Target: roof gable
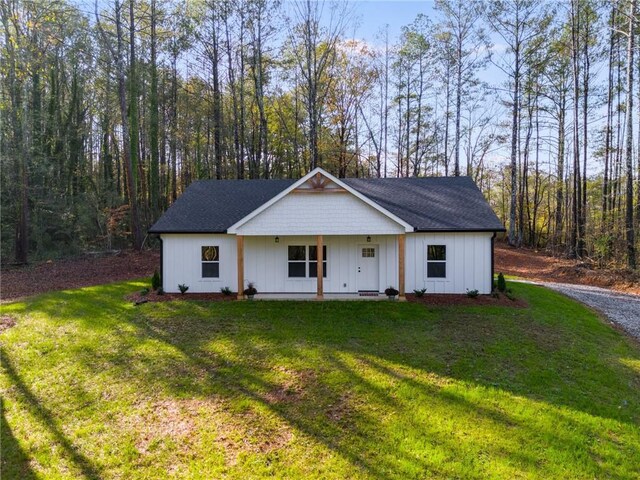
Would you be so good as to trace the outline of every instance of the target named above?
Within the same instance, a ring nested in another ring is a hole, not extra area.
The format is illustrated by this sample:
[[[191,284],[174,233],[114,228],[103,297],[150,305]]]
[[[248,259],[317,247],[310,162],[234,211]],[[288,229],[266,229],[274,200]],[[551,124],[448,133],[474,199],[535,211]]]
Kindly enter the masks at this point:
[[[409,232],[414,230],[413,226],[401,218],[394,214],[343,182],[321,168],[317,167],[299,180],[240,220],[228,228],[227,233],[236,234],[239,228],[297,189],[310,191],[317,190],[321,193],[329,194],[329,191],[333,190],[337,191],[342,190],[346,191],[377,211],[403,227],[405,231]]]

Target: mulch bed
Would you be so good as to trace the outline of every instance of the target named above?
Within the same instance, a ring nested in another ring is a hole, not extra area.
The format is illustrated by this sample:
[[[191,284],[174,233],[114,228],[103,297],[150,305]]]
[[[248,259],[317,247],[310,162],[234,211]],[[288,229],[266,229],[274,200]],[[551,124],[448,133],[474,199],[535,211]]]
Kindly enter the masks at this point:
[[[236,294],[230,295],[225,295],[221,293],[188,293],[184,294],[176,293],[167,293],[160,295],[154,291],[143,295],[139,292],[134,293],[126,296],[125,299],[134,303],[139,304],[151,302],[182,301],[207,301],[212,302],[231,301],[236,300]]]
[[[519,299],[512,300],[502,294],[497,298],[487,295],[480,295],[472,299],[466,295],[448,294],[426,294],[422,297],[417,297],[413,294],[407,294],[406,297],[408,302],[419,303],[430,306],[480,306],[484,305],[497,306],[503,306],[517,308],[526,308],[528,305],[526,301]],[[144,295],[140,292],[136,292],[125,297],[126,300],[136,304],[172,301],[206,301],[211,302],[232,301],[236,300],[236,295],[225,295],[221,293],[188,293],[184,294],[176,293],[166,293],[160,296],[154,291]]]
[[[3,269],[1,274],[0,297],[3,302],[50,291],[79,288],[89,286],[139,278],[152,275],[154,270],[159,267],[159,251],[146,251],[138,252],[127,250],[115,254],[93,255],[88,255],[60,260],[50,260],[39,264]]]
[[[408,302],[419,303],[428,306],[500,306],[518,308],[526,308],[528,305],[525,300],[517,298],[513,300],[501,294],[497,299],[489,295],[480,295],[474,298],[469,297],[465,294],[432,294],[426,293],[423,297],[418,297],[414,294],[407,294],[406,297]]]

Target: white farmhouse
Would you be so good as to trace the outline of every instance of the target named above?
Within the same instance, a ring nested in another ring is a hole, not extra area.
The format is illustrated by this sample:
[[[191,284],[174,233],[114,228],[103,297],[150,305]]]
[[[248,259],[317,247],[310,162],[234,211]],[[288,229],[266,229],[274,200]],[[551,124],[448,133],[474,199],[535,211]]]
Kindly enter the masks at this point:
[[[493,239],[504,227],[471,179],[467,177],[398,178],[374,179],[338,179],[319,167],[299,180],[210,180],[194,182],[148,232],[160,235],[162,241],[161,270],[163,289],[167,292],[178,292],[178,284],[187,284],[190,292],[219,292],[223,286],[238,290],[238,299],[249,282],[254,283],[260,293],[314,294],[321,299],[325,293],[375,295],[391,285],[400,291],[400,298],[416,289],[426,288],[428,293],[461,293],[476,289],[482,294],[491,293],[493,273]]]

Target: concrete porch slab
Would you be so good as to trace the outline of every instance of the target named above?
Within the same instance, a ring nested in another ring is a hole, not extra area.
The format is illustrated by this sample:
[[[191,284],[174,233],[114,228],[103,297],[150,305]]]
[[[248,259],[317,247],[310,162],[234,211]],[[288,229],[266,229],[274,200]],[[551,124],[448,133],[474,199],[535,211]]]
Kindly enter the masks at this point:
[[[356,301],[360,300],[367,301],[375,301],[388,300],[386,295],[382,294],[361,296],[359,294],[349,293],[341,294],[331,293],[333,294],[325,293],[322,299],[318,299],[315,293],[263,293],[259,294],[255,294],[254,300],[293,300],[302,301],[333,300]]]

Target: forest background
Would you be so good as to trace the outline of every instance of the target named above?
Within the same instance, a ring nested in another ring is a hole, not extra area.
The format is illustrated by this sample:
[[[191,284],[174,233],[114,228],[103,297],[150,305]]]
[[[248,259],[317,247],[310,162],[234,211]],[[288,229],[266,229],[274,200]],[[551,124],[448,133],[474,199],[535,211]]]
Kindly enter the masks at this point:
[[[367,38],[362,38],[362,2],[251,0],[195,0],[191,1],[123,0],[88,2],[65,0],[1,0],[0,155],[2,264],[35,261],[87,251],[154,245],[144,232],[192,181],[203,179],[299,178],[318,165],[339,177],[376,177],[468,175],[477,183],[507,228],[507,241],[514,246],[527,246],[606,265],[637,268],[636,253],[640,240],[640,46],[637,0],[568,0],[561,2],[530,0],[441,0],[419,3],[417,16],[404,26],[366,23]],[[369,2],[366,9],[403,8],[401,2]]]

